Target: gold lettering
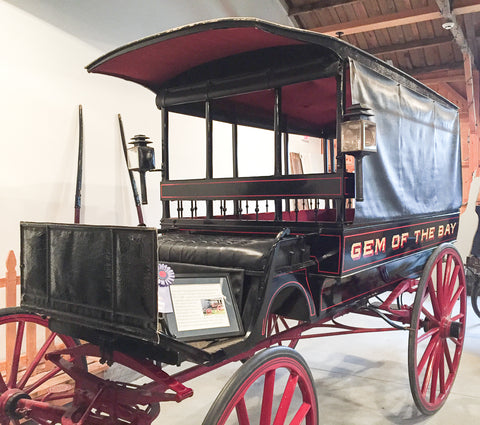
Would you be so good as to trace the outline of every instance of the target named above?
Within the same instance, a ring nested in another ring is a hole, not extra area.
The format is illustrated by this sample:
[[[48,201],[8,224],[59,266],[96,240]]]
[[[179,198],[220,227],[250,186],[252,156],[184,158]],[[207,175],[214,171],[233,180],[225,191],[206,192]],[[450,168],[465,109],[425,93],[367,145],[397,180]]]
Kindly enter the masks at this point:
[[[363,253],[364,257],[369,257],[374,255],[373,247],[374,245],[374,240],[369,240],[364,242],[364,248]]]
[[[376,255],[380,252],[385,252],[386,248],[386,238],[384,237],[380,240],[381,239],[376,239],[375,249],[375,253]]]
[[[441,238],[443,237],[444,233],[444,226],[442,225],[440,225],[438,229],[438,237]]]
[[[361,258],[362,244],[359,242],[352,244],[351,251],[351,256],[354,261],[358,260]]]

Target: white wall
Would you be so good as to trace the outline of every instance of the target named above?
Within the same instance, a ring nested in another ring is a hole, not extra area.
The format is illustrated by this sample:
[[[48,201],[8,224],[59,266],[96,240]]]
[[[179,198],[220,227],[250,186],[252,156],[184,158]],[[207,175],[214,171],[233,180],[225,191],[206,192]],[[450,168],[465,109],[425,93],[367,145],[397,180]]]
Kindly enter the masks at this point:
[[[140,86],[110,77],[88,74],[84,67],[102,54],[129,41],[176,26],[204,19],[229,16],[255,16],[288,25],[289,21],[279,0],[241,0],[142,0],[137,2],[122,0],[0,0],[0,184],[0,277],[4,270],[2,265],[11,248],[19,255],[19,224],[21,220],[32,221],[73,222],[78,139],[78,105],[83,104],[84,120],[84,176],[82,196],[82,223],[136,225],[137,220],[122,151],[116,115],[121,112],[127,137],[142,133],[151,137],[157,152],[157,163],[160,164],[160,115],[154,104],[154,95]],[[149,204],[144,210],[147,224],[157,227],[160,216],[159,187],[160,173],[148,174]],[[180,149],[191,152],[192,137],[198,137],[198,133],[185,131],[182,137],[185,142]],[[218,151],[216,158],[218,176],[229,174]],[[187,168],[195,168],[195,163],[190,163]]]

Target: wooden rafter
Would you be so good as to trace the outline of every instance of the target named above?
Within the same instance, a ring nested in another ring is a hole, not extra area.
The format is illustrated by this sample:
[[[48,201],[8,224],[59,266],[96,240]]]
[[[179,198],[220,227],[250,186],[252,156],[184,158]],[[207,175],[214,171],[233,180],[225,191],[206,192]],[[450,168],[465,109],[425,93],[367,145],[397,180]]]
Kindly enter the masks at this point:
[[[393,27],[403,25],[431,20],[440,18],[441,15],[437,8],[431,6],[419,9],[412,9],[392,14],[372,17],[365,19],[360,19],[342,23],[310,29],[324,34],[334,36],[338,32],[342,32],[346,35]]]
[[[320,1],[314,1],[310,3],[304,5],[293,7],[288,8],[288,16],[296,16],[318,10],[330,7],[342,6],[342,5],[354,3],[357,3],[361,0],[324,0]]]
[[[425,73],[415,72],[411,73],[415,78],[421,81],[425,84],[430,85],[445,83],[460,82],[464,83],[465,79],[463,67],[462,64],[462,68],[458,68],[449,70],[442,70],[434,72]]]
[[[468,110],[468,103],[466,98],[456,90],[448,83],[440,83],[438,92],[454,103],[462,110]]]
[[[445,36],[443,37],[438,37],[430,39],[424,39],[406,43],[383,46],[368,50],[368,52],[374,55],[381,55],[394,53],[398,53],[404,51],[409,51],[423,48],[428,47],[434,47],[448,44],[452,42],[452,36]]]
[[[440,71],[446,73],[452,70],[463,69],[463,62],[453,62],[449,64],[443,64],[421,67],[406,69],[403,70],[418,79],[417,75],[422,74],[426,74],[435,73]],[[462,80],[464,81],[465,76]]]
[[[366,19],[360,19],[342,23],[314,28],[310,30],[325,34],[334,36],[338,32],[342,32],[346,35],[388,28],[415,23],[418,23],[443,18],[442,14],[436,5],[428,6],[428,7],[404,10],[396,13],[371,17]],[[461,2],[456,2],[453,11],[454,15],[459,15],[467,13],[480,12],[480,3],[476,0],[465,0]]]

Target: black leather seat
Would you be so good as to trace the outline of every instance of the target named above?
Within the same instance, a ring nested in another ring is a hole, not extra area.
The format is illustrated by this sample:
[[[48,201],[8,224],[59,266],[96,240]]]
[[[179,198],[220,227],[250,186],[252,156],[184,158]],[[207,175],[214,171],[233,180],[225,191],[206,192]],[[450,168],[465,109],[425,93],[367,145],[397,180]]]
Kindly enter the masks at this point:
[[[184,232],[170,232],[158,236],[158,257],[160,262],[172,262],[231,268],[239,268],[254,271],[262,271],[267,263],[268,256],[275,239],[271,237],[253,237],[199,234],[192,234]]]

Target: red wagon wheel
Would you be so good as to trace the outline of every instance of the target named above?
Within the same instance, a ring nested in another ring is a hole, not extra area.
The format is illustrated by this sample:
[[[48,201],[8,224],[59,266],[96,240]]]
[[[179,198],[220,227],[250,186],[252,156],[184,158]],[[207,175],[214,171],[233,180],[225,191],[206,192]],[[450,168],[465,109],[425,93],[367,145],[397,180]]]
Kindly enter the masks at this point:
[[[48,331],[48,321],[34,314],[27,314],[17,307],[0,310],[0,335],[13,337],[13,345],[7,345],[5,354],[0,354],[0,358],[6,358],[6,366],[0,377],[0,425],[16,425],[21,423],[15,412],[15,400],[22,398],[47,401],[57,404],[65,404],[71,402],[73,398],[73,385],[59,384],[55,379],[60,371],[60,369],[44,359],[45,353],[56,348],[71,347],[79,344],[73,338]],[[55,424],[61,422],[50,422],[54,418],[37,417],[35,413],[31,413],[29,424]],[[37,336],[46,337],[37,344]]]
[[[232,424],[245,425],[256,424],[265,425],[273,423],[277,425],[318,425],[317,397],[310,370],[305,361],[296,351],[286,347],[273,347],[258,353],[239,368],[222,390],[211,407],[202,425],[225,425]]]
[[[461,258],[457,250],[451,245],[445,244],[436,249],[427,262],[419,283],[413,306],[411,328],[409,336],[408,357],[410,386],[415,403],[421,412],[428,415],[435,413],[444,403],[452,387],[458,369],[464,341],[466,313],[466,286],[464,270]]]

